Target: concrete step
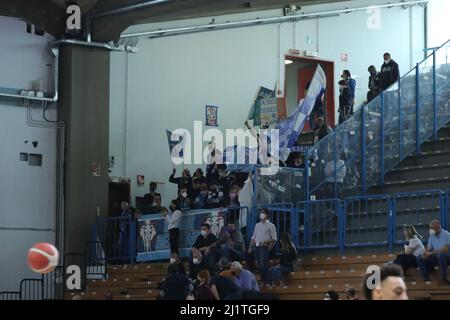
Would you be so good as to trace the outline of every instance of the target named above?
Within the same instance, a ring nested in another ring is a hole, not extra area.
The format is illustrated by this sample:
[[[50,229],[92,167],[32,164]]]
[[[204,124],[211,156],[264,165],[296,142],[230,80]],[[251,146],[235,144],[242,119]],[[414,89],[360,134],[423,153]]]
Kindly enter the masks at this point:
[[[441,176],[443,177],[419,179],[419,178],[412,180],[396,181],[392,181],[386,182],[383,186],[377,185],[370,188],[370,193],[379,194],[395,194],[405,192],[411,192],[425,190],[447,190],[450,186],[450,176]]]
[[[444,176],[450,176],[450,162],[446,163],[441,162],[433,165],[429,165],[407,166],[399,167],[390,171],[385,177],[385,182],[398,181],[402,181],[413,180],[418,178],[422,179],[423,178],[427,179],[432,178],[436,178]]]

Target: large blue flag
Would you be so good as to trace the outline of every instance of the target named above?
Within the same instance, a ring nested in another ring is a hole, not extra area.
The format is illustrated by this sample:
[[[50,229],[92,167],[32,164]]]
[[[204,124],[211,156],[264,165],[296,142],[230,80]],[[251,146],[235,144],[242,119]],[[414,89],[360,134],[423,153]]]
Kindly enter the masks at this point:
[[[291,149],[295,144],[299,136],[302,131],[307,118],[313,110],[316,100],[324,94],[326,86],[326,77],[324,72],[320,65],[318,65],[305,98],[301,100],[297,108],[293,114],[279,122],[277,128],[279,131],[279,142],[280,160],[286,161],[289,156]]]

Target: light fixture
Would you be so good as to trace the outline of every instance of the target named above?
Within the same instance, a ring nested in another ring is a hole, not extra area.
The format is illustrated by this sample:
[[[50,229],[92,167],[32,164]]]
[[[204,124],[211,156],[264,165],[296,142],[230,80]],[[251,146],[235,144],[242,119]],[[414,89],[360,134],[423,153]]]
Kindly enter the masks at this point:
[[[294,61],[287,59],[285,59],[285,65],[288,65],[293,63]]]

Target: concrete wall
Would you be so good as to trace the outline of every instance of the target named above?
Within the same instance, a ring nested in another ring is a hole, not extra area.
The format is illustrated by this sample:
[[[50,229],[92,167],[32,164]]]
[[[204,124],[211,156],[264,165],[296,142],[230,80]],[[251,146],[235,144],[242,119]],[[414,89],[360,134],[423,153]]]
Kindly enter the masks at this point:
[[[204,109],[207,104],[219,106],[219,129],[242,128],[258,85],[273,88],[276,82],[284,90],[285,72],[284,57],[289,49],[317,50],[320,58],[335,61],[335,83],[339,80],[340,72],[344,69],[350,69],[357,81],[357,105],[363,101],[367,92],[367,67],[372,64],[381,67],[383,53],[389,50],[400,65],[402,74],[407,72],[415,63],[423,58],[424,38],[424,9],[418,6],[408,9],[398,7],[381,10],[380,29],[368,29],[367,22],[372,14],[362,11],[332,17],[279,24],[255,26],[154,39],[140,38],[138,54],[128,54],[128,59],[119,53],[112,54],[111,72],[122,79],[111,79],[112,102],[111,107],[110,155],[116,158],[116,167],[111,174],[132,177],[132,196],[143,196],[149,187],[136,187],[136,174],[146,175],[146,182],[153,180],[166,182],[162,191],[163,203],[167,204],[175,196],[176,186],[166,183],[172,169],[165,130],[180,128],[192,129],[194,120],[204,121]],[[176,27],[208,24],[212,17],[200,19],[134,26],[126,32],[155,30]],[[305,13],[387,3],[386,1],[352,1],[335,4],[303,7]],[[217,22],[234,21],[282,15],[281,9],[228,16],[215,17]],[[348,53],[348,63],[340,60],[341,53]]]
[[[20,280],[27,277],[38,277],[29,270],[26,261],[27,251],[36,242],[55,242],[56,163],[57,141],[57,130],[29,127],[26,123],[27,107],[4,100],[0,100],[0,200],[2,205],[0,212],[0,290],[18,290]],[[31,81],[42,78],[46,92],[51,88],[50,76],[52,60],[48,53],[47,43],[51,40],[49,36],[42,37],[25,33],[25,23],[12,18],[0,17],[0,87],[31,89]],[[42,166],[29,166],[27,162],[19,161],[20,152],[42,154],[43,158]],[[35,105],[32,114],[34,119],[43,121],[41,105]],[[53,107],[46,113],[48,118],[55,119],[55,111]],[[37,148],[33,147],[32,141],[38,141]]]

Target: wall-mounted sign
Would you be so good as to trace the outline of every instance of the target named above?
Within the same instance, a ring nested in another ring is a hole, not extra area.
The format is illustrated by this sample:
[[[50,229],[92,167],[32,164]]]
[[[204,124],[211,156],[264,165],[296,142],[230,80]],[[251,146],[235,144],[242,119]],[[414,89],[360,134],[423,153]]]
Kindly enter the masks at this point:
[[[217,127],[218,125],[218,107],[216,106],[211,106],[207,105],[205,108],[205,126],[213,126]]]

